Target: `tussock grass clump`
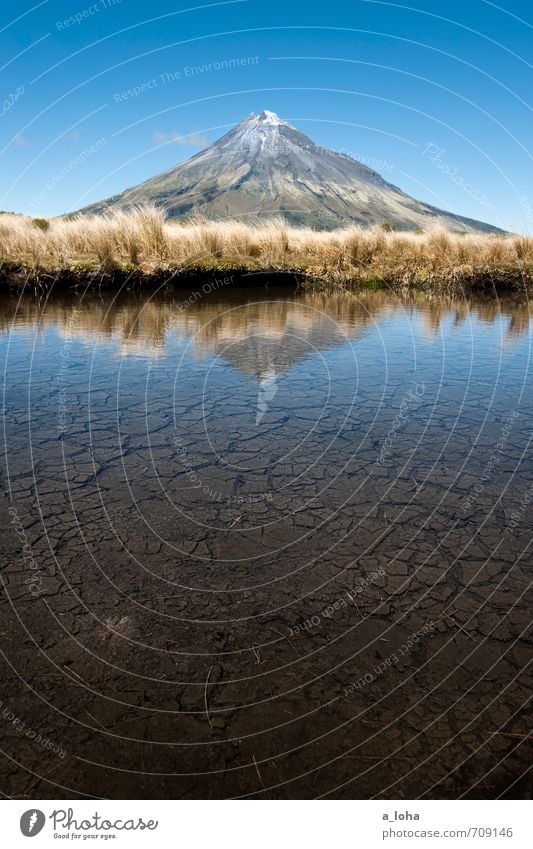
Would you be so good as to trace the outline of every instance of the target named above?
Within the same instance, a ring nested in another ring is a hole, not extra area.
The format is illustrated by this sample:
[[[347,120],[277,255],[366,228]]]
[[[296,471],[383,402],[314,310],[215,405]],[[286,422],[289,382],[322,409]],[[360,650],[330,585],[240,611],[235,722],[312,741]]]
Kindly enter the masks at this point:
[[[191,269],[277,270],[296,271],[341,286],[379,281],[398,286],[418,285],[445,288],[487,278],[504,283],[514,278],[533,280],[533,237],[516,235],[488,235],[476,233],[451,233],[437,223],[423,232],[400,232],[379,227],[367,229],[351,226],[330,232],[288,226],[281,217],[250,222],[194,220],[190,221],[165,221],[162,212],[151,206],[139,206],[126,211],[113,211],[100,216],[75,216],[68,219],[50,219],[44,228],[29,217],[8,214],[0,216],[0,260],[35,272],[44,271],[51,273],[68,270],[89,269],[105,272],[133,268],[148,274],[157,270],[186,268]]]
[[[50,225],[48,219],[42,218],[34,218],[33,221],[33,225],[42,230],[48,230]]]

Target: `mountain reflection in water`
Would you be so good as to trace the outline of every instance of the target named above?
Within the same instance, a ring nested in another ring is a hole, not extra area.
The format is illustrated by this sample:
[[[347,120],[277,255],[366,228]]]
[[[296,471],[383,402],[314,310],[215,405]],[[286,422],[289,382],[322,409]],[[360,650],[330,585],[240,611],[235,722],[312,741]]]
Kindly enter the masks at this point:
[[[6,769],[2,791],[11,797],[207,798],[253,796],[264,798],[418,798],[492,797],[514,793],[532,796],[526,737],[530,728],[531,526],[532,508],[530,314],[526,296],[460,298],[372,291],[332,294],[230,288],[203,295],[174,290],[3,295],[0,301],[4,428],[4,507],[1,520],[3,653],[0,667],[11,710],[69,754],[63,759],[22,735],[7,721],[0,726]]]
[[[503,341],[527,332],[530,320],[530,306],[524,294],[497,299],[493,296],[432,296],[422,293],[389,293],[385,290],[330,294],[296,294],[291,290],[261,288],[252,290],[228,290],[204,296],[200,292],[163,290],[147,295],[139,291],[123,291],[114,295],[56,293],[41,300],[31,296],[5,296],[0,302],[0,330],[7,331],[11,326],[44,329],[54,325],[60,333],[73,334],[93,345],[98,337],[120,339],[120,352],[160,357],[169,333],[175,332],[193,340],[193,346],[199,353],[219,349],[229,343],[247,342],[258,335],[276,341],[281,352],[288,337],[309,340],[309,345],[316,349],[344,343],[385,317],[400,311],[419,321],[428,336],[436,336],[444,319],[448,317],[456,328],[472,320],[485,323],[501,322]],[[191,294],[198,298],[191,302]]]

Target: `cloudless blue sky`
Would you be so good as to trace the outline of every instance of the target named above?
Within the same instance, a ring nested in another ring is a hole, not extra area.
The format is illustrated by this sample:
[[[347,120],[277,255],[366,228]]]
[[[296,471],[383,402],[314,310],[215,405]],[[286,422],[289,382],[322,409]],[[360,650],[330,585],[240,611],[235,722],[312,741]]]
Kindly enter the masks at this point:
[[[272,109],[318,143],[362,159],[408,193],[427,202],[504,227],[533,232],[532,114],[531,110],[533,9],[526,0],[502,0],[498,4],[474,0],[405,0],[405,4],[361,1],[322,3],[251,0],[201,4],[195,0],[95,0],[46,0],[35,4],[24,0],[2,8],[0,23],[2,50],[0,208],[44,216],[70,211],[134,185],[187,158],[252,112]]]

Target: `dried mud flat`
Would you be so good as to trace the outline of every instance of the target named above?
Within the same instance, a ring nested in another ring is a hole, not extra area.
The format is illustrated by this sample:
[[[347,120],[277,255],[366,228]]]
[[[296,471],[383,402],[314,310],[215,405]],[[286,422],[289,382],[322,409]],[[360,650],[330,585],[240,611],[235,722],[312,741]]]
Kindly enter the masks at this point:
[[[531,395],[526,392],[528,311],[522,302],[403,301],[381,293],[336,297],[260,292],[212,294],[192,303],[182,295],[139,296],[9,301],[3,306],[5,362],[5,499],[0,515],[3,557],[1,738],[3,794],[19,798],[497,798],[531,798],[531,568],[530,541],[532,466],[529,454]]]

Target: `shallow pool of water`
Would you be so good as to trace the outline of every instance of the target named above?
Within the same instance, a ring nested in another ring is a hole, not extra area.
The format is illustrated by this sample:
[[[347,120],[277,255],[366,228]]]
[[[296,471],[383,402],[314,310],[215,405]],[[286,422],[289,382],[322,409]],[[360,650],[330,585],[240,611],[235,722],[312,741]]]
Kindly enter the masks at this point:
[[[306,294],[267,286],[258,289],[17,295],[0,298],[4,425],[2,695],[3,793],[48,798],[88,797],[435,798],[518,796],[532,792],[527,782],[531,644],[531,528],[533,492],[530,312],[526,296],[449,298],[369,292],[336,295]]]

